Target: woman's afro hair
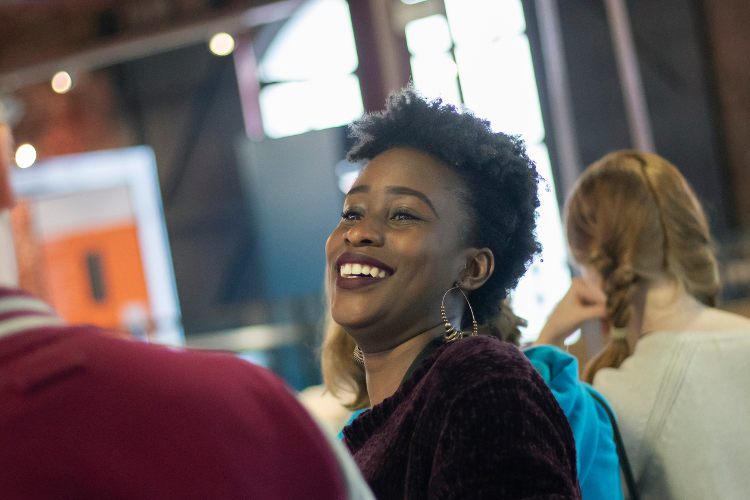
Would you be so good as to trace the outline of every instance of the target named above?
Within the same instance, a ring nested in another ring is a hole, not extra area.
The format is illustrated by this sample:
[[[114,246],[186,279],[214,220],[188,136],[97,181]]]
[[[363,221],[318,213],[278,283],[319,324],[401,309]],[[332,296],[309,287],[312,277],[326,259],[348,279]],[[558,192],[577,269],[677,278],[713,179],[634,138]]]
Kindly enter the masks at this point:
[[[542,251],[535,234],[536,209],[539,205],[537,190],[539,178],[535,164],[527,155],[524,142],[519,137],[492,132],[489,122],[478,118],[469,112],[459,113],[454,106],[442,103],[441,99],[426,101],[411,86],[390,95],[384,112],[367,114],[350,126],[351,135],[356,141],[346,157],[351,161],[369,160],[388,150],[396,148],[410,148],[424,152],[439,160],[460,176],[465,185],[459,191],[473,224],[468,233],[471,246],[490,248],[495,258],[495,271],[486,284],[471,293],[471,300],[478,323],[484,323],[498,314],[502,307],[502,302],[516,285],[535,255]],[[464,328],[471,322],[471,315],[463,314]]]

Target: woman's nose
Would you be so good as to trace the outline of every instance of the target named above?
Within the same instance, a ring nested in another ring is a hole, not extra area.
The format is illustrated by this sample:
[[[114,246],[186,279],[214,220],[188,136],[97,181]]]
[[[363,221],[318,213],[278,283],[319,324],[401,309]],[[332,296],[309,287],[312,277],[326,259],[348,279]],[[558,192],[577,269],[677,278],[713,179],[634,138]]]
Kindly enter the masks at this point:
[[[374,222],[365,218],[356,222],[345,234],[344,237],[346,241],[356,247],[361,246],[382,246],[384,241],[384,236],[382,230],[377,223]]]

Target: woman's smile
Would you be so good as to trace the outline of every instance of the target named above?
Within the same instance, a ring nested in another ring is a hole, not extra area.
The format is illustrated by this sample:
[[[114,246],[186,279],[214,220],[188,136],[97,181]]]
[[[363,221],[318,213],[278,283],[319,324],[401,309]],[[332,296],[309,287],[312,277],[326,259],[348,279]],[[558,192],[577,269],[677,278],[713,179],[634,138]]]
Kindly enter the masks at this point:
[[[393,275],[394,271],[391,267],[380,261],[371,257],[364,255],[346,252],[340,255],[336,261],[336,266],[339,272],[339,276],[336,281],[336,287],[348,290],[360,288],[381,282]]]

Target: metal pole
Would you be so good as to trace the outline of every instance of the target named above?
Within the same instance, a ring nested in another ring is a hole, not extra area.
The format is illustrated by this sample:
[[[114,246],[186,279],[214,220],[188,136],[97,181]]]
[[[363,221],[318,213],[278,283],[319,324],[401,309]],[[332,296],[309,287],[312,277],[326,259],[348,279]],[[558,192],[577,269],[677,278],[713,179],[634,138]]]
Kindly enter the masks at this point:
[[[636,51],[625,0],[604,0],[617,63],[619,76],[624,98],[627,118],[631,139],[635,148],[643,152],[655,152],[655,145]]]
[[[559,167],[563,190],[566,194],[572,189],[581,171],[581,162],[569,86],[568,76],[564,53],[557,0],[535,0],[536,9],[549,97],[552,122],[554,128],[555,146],[559,160]]]

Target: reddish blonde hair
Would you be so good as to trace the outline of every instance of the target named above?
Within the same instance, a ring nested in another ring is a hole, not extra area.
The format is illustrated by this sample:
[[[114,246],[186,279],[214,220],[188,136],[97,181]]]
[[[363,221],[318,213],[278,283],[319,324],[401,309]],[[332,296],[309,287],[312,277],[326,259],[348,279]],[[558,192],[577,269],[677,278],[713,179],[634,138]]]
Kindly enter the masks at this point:
[[[707,219],[694,193],[677,168],[660,156],[625,150],[612,153],[593,164],[582,174],[566,204],[566,229],[568,241],[574,259],[580,264],[593,266],[602,278],[602,288],[607,297],[607,319],[612,327],[621,328],[628,324],[633,313],[633,301],[637,283],[666,274],[680,282],[691,295],[708,306],[715,306],[719,285],[717,263],[712,251]],[[631,354],[625,339],[610,339],[606,347],[585,366],[582,378],[591,384],[597,371],[604,367],[617,367]]]

